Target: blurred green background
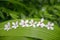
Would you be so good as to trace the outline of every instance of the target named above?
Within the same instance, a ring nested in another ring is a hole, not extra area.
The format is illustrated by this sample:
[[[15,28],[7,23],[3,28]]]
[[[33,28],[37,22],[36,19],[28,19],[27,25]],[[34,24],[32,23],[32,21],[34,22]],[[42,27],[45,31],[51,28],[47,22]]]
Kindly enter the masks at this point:
[[[0,39],[2,40],[6,40],[4,39],[9,40],[60,40],[60,0],[0,0]],[[33,19],[37,21],[41,19],[43,17],[45,19],[45,23],[47,23],[49,21],[53,22],[55,25],[54,26],[54,30],[49,30],[45,28],[38,28],[40,27],[36,28],[32,28],[32,27],[27,28],[23,28],[19,26],[19,28],[15,29],[17,30],[12,29],[8,31],[8,32],[3,30],[4,26],[4,24],[5,24],[9,21],[10,22],[19,20],[17,21],[20,21],[20,19],[29,19],[27,20]],[[1,30],[1,28],[2,28],[2,29]]]

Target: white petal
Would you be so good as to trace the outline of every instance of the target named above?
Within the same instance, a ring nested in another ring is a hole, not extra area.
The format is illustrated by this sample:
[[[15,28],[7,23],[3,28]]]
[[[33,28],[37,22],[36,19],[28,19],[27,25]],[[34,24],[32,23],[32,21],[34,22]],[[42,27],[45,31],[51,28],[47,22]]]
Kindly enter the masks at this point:
[[[26,23],[26,27],[29,27],[28,23],[27,25]]]
[[[48,26],[47,29],[50,29]]]
[[[15,27],[20,27],[18,25]]]
[[[48,25],[52,24],[50,23],[52,22],[48,22]]]
[[[13,23],[12,21],[12,25],[15,25],[14,21]]]
[[[39,24],[36,25],[39,26]]]
[[[8,31],[10,28],[5,29]]]
[[[22,25],[22,27],[25,27],[25,25]]]
[[[31,23],[32,22],[35,20],[31,19]]]
[[[14,27],[15,30],[17,27]]]
[[[10,22],[8,22],[8,25],[10,25]]]
[[[48,27],[48,25],[45,25],[45,27]]]
[[[12,26],[13,29],[15,26]]]
[[[54,23],[52,23],[51,26],[54,26]]]
[[[22,25],[22,23],[18,23],[21,25]]]
[[[52,28],[51,26],[51,30],[54,30],[53,26]]]
[[[18,21],[16,21],[16,25],[18,25]]]
[[[42,18],[41,21],[42,23],[44,20],[44,18]]]
[[[34,28],[37,26],[33,25]]]
[[[28,23],[28,20],[26,20],[25,23]]]
[[[5,26],[5,28],[9,26],[5,25],[4,28]]]
[[[4,28],[4,30],[7,30],[7,28]]]
[[[44,25],[40,24],[40,27],[43,28],[43,26]]]
[[[37,24],[37,22],[34,22],[34,24]]]

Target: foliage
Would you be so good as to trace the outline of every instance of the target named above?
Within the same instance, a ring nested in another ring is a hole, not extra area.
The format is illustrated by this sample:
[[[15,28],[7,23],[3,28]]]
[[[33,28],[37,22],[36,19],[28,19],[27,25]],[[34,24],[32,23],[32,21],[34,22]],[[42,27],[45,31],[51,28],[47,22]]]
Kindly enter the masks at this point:
[[[5,20],[9,19],[7,20],[11,19],[15,19],[18,18],[16,19],[21,18],[19,19],[24,18],[39,18],[43,17],[48,20],[50,20],[54,22],[60,26],[60,20],[59,22],[60,18],[60,7],[59,2],[60,4],[59,0],[8,0],[6,1],[0,1],[0,18],[1,20]],[[42,9],[45,9],[43,12]]]

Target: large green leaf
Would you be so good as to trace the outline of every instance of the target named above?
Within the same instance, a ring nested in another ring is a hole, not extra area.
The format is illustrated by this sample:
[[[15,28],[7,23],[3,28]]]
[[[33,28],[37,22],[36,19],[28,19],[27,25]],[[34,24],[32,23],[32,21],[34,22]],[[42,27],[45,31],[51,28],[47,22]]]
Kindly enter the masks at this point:
[[[3,30],[4,26],[8,21],[5,21],[7,22],[0,23],[0,36],[20,36],[31,37],[40,39],[47,40],[60,40],[60,35],[59,37],[60,33],[60,28],[56,26],[58,25],[55,24],[54,26],[54,30],[49,30],[45,28],[35,27],[37,28],[29,27],[24,27],[24,28],[20,26],[16,29],[12,29],[8,31]],[[17,21],[18,20],[19,22],[20,20],[17,19],[17,20],[11,20],[9,22],[11,23],[13,21]],[[49,22],[47,21],[46,19],[45,23]],[[36,19],[34,20],[38,20],[40,19]],[[1,28],[2,28],[2,29],[1,30]]]

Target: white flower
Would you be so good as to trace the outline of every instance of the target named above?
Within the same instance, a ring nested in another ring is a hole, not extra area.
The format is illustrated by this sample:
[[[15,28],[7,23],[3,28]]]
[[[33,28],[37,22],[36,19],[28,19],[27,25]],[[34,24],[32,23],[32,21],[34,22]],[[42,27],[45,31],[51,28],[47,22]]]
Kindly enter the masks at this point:
[[[34,22],[33,25],[34,29],[36,26],[37,22]]]
[[[46,25],[42,22],[38,22],[37,26],[39,27],[40,26],[42,28]]]
[[[26,21],[22,20],[21,21],[19,24],[23,27],[25,27],[25,24],[24,26],[25,22]]]
[[[10,28],[10,24],[9,21],[7,25],[6,23],[5,26],[4,30],[8,30],[7,31],[12,28]]]
[[[24,20],[21,20],[19,24],[20,25],[22,26],[24,24]]]
[[[21,22],[19,24],[23,27],[28,27],[28,20],[24,21],[26,20],[21,20]]]
[[[42,28],[46,25],[42,22],[44,22],[44,18],[43,18],[39,21],[41,22],[38,22],[37,26],[39,27],[40,26]]]
[[[12,22],[12,28],[16,29],[18,26],[18,21],[15,22],[17,23]]]
[[[28,27],[29,27],[29,23],[28,25],[29,21],[27,20],[25,20],[25,26]]]
[[[48,22],[47,26],[46,24],[47,29],[49,29],[54,30],[53,25],[54,27],[54,23]]]
[[[15,23],[13,21],[12,23],[12,28],[16,29],[17,28]]]
[[[32,20],[28,23],[31,25],[28,26],[36,27],[36,23],[38,23],[33,21],[35,20],[31,19]]]
[[[18,21],[16,21],[16,27],[18,27]]]
[[[28,26],[32,26],[34,22],[32,18],[29,23],[30,25]]]

